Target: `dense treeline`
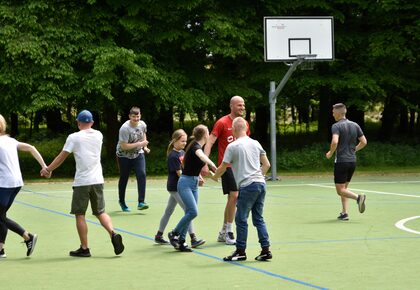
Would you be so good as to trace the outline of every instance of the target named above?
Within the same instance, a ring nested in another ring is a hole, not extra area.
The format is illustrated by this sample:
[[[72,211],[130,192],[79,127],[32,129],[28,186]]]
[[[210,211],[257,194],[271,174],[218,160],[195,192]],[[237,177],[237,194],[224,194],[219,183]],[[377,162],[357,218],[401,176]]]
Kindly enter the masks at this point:
[[[268,97],[269,81],[280,81],[288,68],[281,63],[263,63],[263,16],[334,16],[336,58],[334,62],[317,63],[313,71],[297,71],[289,81],[278,100],[279,120],[286,111],[294,120],[308,124],[314,120],[318,122],[317,140],[327,141],[331,122],[331,104],[340,101],[350,105],[348,117],[364,125],[365,113],[375,107],[380,106],[380,126],[376,138],[392,142],[395,131],[408,137],[420,133],[419,95],[420,71],[418,63],[420,32],[420,2],[397,0],[368,1],[364,0],[265,0],[234,0],[230,1],[202,0],[169,1],[121,0],[50,1],[46,0],[10,1],[0,0],[0,93],[1,113],[9,119],[9,133],[18,134],[18,121],[23,116],[30,121],[30,129],[36,131],[41,123],[46,123],[51,132],[65,132],[74,125],[75,112],[81,109],[88,109],[94,112],[97,126],[104,132],[108,155],[113,156],[121,117],[125,120],[129,107],[139,105],[150,132],[172,132],[175,118],[183,125],[186,115],[209,123],[227,112],[228,101],[232,95],[241,95],[246,99],[248,120],[252,118],[254,136],[263,141],[268,139]]]

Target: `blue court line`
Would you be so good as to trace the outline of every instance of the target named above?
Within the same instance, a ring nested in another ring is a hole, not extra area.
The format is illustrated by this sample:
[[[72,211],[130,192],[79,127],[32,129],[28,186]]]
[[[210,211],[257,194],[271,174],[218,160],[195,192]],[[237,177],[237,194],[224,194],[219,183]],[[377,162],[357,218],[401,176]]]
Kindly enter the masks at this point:
[[[302,281],[277,274],[257,268],[236,262],[224,262],[221,258],[194,250],[193,253],[209,258],[227,263],[263,274],[269,276],[305,286],[311,288],[323,290],[328,290],[328,288],[323,287],[312,284]],[[15,204],[16,203],[33,208],[55,214],[73,219],[75,215],[68,214],[53,210],[42,207],[37,206],[24,202],[15,200]],[[113,228],[116,230],[125,234],[140,238],[151,241],[154,241],[154,239],[150,237],[143,235],[127,231],[123,229],[117,228]],[[87,219],[86,218],[86,222],[92,224],[102,227],[102,225],[98,222]]]

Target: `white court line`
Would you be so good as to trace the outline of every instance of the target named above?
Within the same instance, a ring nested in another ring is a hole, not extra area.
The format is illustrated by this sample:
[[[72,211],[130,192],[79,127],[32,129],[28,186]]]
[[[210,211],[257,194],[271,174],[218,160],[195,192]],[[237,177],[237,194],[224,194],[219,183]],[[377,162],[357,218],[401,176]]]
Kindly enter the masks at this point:
[[[354,190],[364,192],[375,193],[385,195],[393,195],[398,196],[409,197],[420,198],[420,195],[416,195],[404,194],[390,192],[376,191],[361,189],[353,188],[349,188],[350,190]],[[317,184],[308,184],[308,186],[320,187],[325,188],[330,188],[335,189],[335,186],[329,186]]]
[[[396,184],[400,183],[401,184],[420,183],[420,180],[414,180],[412,181],[373,181],[359,182],[353,181],[350,183],[355,184]],[[289,187],[308,186],[327,185],[333,184],[330,182],[326,182],[325,183],[321,183],[313,184],[315,183],[306,184],[308,183],[294,184],[274,184],[266,183],[271,187]]]
[[[411,217],[404,219],[401,220],[396,223],[395,224],[396,227],[404,231],[405,231],[416,234],[420,235],[420,232],[407,228],[404,224],[409,221],[419,218],[420,218],[420,216],[415,216]]]

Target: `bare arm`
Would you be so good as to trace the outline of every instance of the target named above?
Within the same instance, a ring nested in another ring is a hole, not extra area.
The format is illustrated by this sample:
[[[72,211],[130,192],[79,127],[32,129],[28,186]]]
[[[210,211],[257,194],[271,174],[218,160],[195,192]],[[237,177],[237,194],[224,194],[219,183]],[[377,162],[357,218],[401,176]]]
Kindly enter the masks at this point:
[[[217,138],[214,134],[210,134],[208,139],[204,147],[204,153],[206,156],[210,156],[211,150],[217,139]],[[201,171],[201,175],[203,176],[207,176],[209,174],[209,170],[207,165],[208,164],[204,165]]]
[[[263,176],[265,176],[271,166],[271,165],[266,155],[264,154],[265,155],[261,155],[260,158],[261,165],[261,169]]]
[[[222,163],[216,170],[213,176],[211,176],[212,179],[216,181],[217,181],[218,178],[224,174],[226,170],[229,165],[229,163],[222,162]]]
[[[19,151],[30,152],[32,155],[37,161],[41,166],[42,168],[46,168],[47,166],[44,161],[43,158],[37,149],[32,145],[25,143],[19,142],[17,148]]]
[[[120,142],[121,148],[126,151],[127,151],[139,148],[147,147],[148,143],[147,139],[143,140],[145,141],[139,141],[134,143]]]
[[[326,158],[329,159],[332,157],[337,148],[338,143],[339,139],[339,135],[335,134],[332,137],[331,143],[330,145],[330,149],[326,154]]]
[[[364,135],[360,137],[359,136],[359,141],[358,146],[357,144],[355,151],[356,149],[356,152],[364,148],[367,144],[367,140],[365,136]]]
[[[63,151],[60,152],[47,168],[47,171],[50,172],[51,172],[60,166],[70,154],[69,152],[63,150]]]
[[[197,157],[199,157],[201,161],[205,162],[210,168],[211,170],[215,171],[217,167],[216,166],[203,151],[204,150],[199,149],[195,151],[195,155],[196,153]]]

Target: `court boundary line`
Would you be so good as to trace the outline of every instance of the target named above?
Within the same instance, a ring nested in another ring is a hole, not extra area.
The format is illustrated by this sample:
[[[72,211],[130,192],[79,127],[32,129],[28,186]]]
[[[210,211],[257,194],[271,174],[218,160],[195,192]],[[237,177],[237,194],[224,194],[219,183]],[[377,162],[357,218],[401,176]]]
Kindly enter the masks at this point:
[[[315,289],[328,290],[328,288],[309,283],[299,280],[285,276],[261,269],[247,265],[236,262],[226,262],[222,259],[218,257],[211,255],[203,253],[195,249],[192,253],[226,263],[227,263],[259,273],[276,278],[289,282],[295,283],[304,286]],[[28,203],[23,201],[15,200],[15,203],[50,213],[58,215],[65,217],[74,219],[74,215],[68,214],[61,212],[38,206]],[[114,228],[114,230],[121,232],[134,237],[140,238],[151,241],[154,241],[154,239],[148,236],[143,235],[132,232],[119,228]],[[86,219],[87,223],[102,227],[100,223],[94,220]]]
[[[420,232],[413,230],[405,226],[405,223],[412,220],[420,218],[420,216],[414,216],[412,217],[406,218],[399,221],[395,223],[395,226],[399,229],[408,232],[413,233],[419,235],[420,235]]]

